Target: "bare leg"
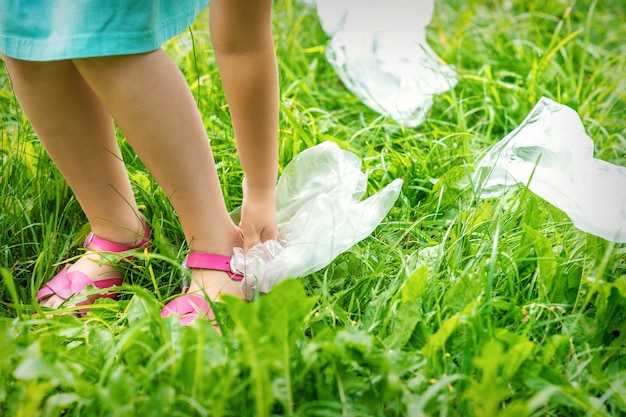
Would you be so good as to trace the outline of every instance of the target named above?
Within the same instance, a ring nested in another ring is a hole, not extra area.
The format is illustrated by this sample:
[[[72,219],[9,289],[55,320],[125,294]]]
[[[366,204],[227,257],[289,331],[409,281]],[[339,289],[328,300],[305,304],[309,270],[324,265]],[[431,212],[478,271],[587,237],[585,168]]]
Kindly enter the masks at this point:
[[[231,256],[234,246],[242,246],[241,234],[228,215],[209,142],[200,116],[186,81],[174,63],[161,49],[145,54],[82,59],[74,60],[75,65],[89,85],[106,106],[132,146],[168,196],[179,218],[191,250]],[[202,288],[215,300],[221,291],[240,295],[239,283],[232,281],[225,272],[194,270],[190,292]]]
[[[22,61],[4,57],[16,94],[24,111],[47,151],[66,179],[76,196],[88,219],[95,234],[107,240],[130,245],[137,242],[143,228],[133,194],[116,140],[111,116],[84,80],[71,61],[37,62]],[[95,280],[110,277],[115,268],[110,265],[101,266],[93,260],[100,260],[94,253],[88,253],[72,266],[69,270],[80,270]],[[56,308],[63,300],[53,296],[44,301],[43,305]]]

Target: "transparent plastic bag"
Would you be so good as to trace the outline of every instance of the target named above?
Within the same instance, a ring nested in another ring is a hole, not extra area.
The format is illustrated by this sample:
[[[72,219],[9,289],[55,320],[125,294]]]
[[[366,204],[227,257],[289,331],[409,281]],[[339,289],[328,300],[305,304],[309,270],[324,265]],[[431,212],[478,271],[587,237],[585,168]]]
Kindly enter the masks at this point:
[[[243,288],[248,299],[252,298],[257,289],[261,294],[269,292],[273,286],[284,279],[301,277],[317,271],[326,266],[337,256],[371,234],[384,218],[398,198],[402,184],[402,179],[396,179],[381,190],[363,201],[359,201],[367,189],[367,176],[361,170],[361,160],[351,152],[342,150],[333,142],[325,142],[300,153],[287,165],[278,182],[276,200],[278,229],[280,234],[280,241],[270,241],[254,246],[245,256],[241,248],[236,248],[232,266],[244,272]]]
[[[379,113],[391,118],[408,127],[414,127],[422,123],[433,102],[433,95],[443,93],[454,87],[458,81],[455,69],[444,64],[427,42],[426,27],[430,23],[434,9],[434,0],[317,0],[318,15],[322,28],[331,38],[326,50],[326,57],[346,87],[369,107]]]
[[[544,97],[536,105],[520,126],[491,148],[478,164],[474,174],[474,181],[482,198],[499,197],[508,190],[519,185],[527,185],[530,190],[566,213],[577,228],[610,241],[626,243],[626,168],[618,166],[593,158],[594,144],[587,134],[577,113],[572,109]]]

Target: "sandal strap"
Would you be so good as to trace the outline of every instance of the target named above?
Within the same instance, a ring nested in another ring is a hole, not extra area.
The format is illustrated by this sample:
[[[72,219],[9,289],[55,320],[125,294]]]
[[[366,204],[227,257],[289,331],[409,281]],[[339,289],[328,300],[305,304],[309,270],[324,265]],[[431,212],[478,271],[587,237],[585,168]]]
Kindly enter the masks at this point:
[[[148,245],[151,231],[148,225],[144,223],[143,239],[138,244],[132,245],[126,245],[104,239],[96,235],[92,231],[88,234],[83,244],[84,247],[95,252],[107,252],[118,253],[140,248]]]
[[[75,294],[79,293],[88,286],[92,285],[97,288],[104,289],[109,287],[122,285],[123,280],[121,276],[94,281],[85,274],[79,271],[68,272],[69,265],[64,268],[43,287],[39,291],[36,296],[37,301],[54,294],[65,300]],[[112,294],[108,297],[112,299]]]
[[[214,270],[223,271],[228,273],[231,279],[239,281],[243,279],[243,274],[232,266],[232,257],[228,256],[198,252],[190,252],[187,256],[183,264],[185,266],[189,268],[196,268]]]
[[[208,301],[202,296],[191,294],[186,294],[175,299],[166,304],[161,313],[161,317],[164,318],[172,314],[177,315],[184,326],[190,325],[193,321],[202,316],[203,316],[211,320],[215,320],[215,315]]]

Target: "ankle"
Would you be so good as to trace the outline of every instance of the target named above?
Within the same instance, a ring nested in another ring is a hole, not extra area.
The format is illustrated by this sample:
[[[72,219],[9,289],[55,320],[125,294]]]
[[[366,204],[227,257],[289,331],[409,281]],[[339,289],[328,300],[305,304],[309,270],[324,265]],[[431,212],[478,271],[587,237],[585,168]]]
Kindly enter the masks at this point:
[[[118,245],[132,248],[142,246],[142,243],[149,241],[150,230],[144,219],[137,219],[138,221],[133,226],[125,226],[108,223],[104,225],[93,224],[91,236],[95,236],[99,240],[107,241]]]
[[[217,240],[214,239],[208,240],[191,239],[189,246],[191,252],[198,252],[228,256],[232,256],[235,247],[242,247],[243,243],[242,237],[238,228],[233,227],[233,229],[227,233],[218,234],[221,238]]]

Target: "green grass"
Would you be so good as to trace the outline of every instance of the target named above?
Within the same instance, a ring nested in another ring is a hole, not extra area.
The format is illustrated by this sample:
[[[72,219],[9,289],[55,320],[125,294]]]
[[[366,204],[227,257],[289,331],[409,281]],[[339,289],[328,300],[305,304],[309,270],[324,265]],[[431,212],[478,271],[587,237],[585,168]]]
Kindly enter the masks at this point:
[[[57,264],[75,255],[88,226],[75,198],[41,147],[17,103],[5,73],[0,71],[0,200],[0,335],[0,416],[270,416],[603,416],[626,415],[626,249],[575,229],[565,214],[524,188],[496,200],[480,200],[469,187],[455,186],[487,149],[516,127],[543,95],[575,108],[595,144],[596,157],[624,166],[626,150],[626,17],[621,0],[583,1],[440,1],[428,33],[432,48],[460,73],[457,88],[437,97],[424,125],[408,130],[366,108],[343,87],[324,57],[325,38],[313,10],[291,0],[276,4],[274,24],[282,91],[280,162],[282,168],[300,151],[328,139],[362,157],[369,178],[368,193],[374,193],[396,177],[406,182],[397,204],[373,234],[317,274],[283,283],[270,294],[248,305],[230,298],[217,312],[226,325],[221,336],[204,320],[189,329],[158,316],[163,300],[179,291],[180,263],[185,247],[182,231],[164,195],[120,136],[120,141],[139,201],[155,232],[153,249],[125,265],[127,286],[119,301],[99,304],[85,319],[61,314],[47,320],[32,302],[38,288],[57,271]],[[190,34],[186,33],[165,45],[191,84],[214,149],[229,209],[240,205],[242,172],[236,158],[232,133],[203,15]]]

